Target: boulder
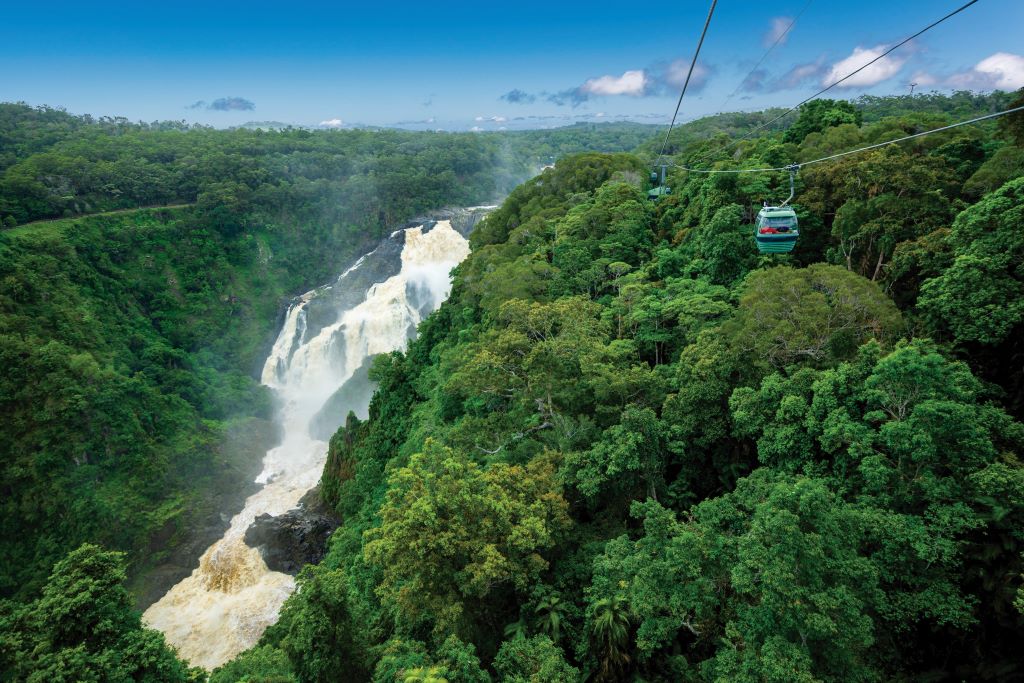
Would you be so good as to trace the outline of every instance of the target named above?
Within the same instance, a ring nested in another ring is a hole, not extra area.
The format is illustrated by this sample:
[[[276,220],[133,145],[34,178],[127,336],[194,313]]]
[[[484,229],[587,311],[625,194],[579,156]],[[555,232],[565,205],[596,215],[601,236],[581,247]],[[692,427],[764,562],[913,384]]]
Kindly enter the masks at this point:
[[[294,575],[298,573],[304,565],[319,563],[326,554],[327,542],[331,534],[341,523],[335,512],[321,501],[318,486],[305,494],[296,508],[276,517],[266,514],[259,515],[246,531],[244,539],[246,544],[259,550],[266,564],[271,570]]]

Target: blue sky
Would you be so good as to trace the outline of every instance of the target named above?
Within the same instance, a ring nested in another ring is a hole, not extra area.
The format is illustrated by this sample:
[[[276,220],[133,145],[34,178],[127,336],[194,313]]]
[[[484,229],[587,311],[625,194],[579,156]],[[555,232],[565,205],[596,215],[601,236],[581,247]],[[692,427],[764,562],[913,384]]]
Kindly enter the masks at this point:
[[[573,120],[634,120],[663,123],[670,115],[708,7],[708,0],[635,3],[570,2],[426,3],[196,3],[184,0],[173,3],[104,3],[20,2],[3,10],[3,46],[0,50],[0,100],[61,106],[75,113],[128,116],[132,120],[183,119],[225,127],[251,121],[278,121],[306,125],[374,124],[457,130],[560,125]],[[682,120],[718,111],[779,31],[807,5],[802,15],[761,68],[725,106],[726,111],[795,103],[827,84],[832,73],[844,73],[963,3],[959,0],[899,0],[745,2],[720,0],[704,46],[696,87],[683,105]],[[833,90],[838,96],[902,93],[912,81],[921,89],[1014,89],[1024,86],[1024,0],[983,0],[862,73],[852,87]]]

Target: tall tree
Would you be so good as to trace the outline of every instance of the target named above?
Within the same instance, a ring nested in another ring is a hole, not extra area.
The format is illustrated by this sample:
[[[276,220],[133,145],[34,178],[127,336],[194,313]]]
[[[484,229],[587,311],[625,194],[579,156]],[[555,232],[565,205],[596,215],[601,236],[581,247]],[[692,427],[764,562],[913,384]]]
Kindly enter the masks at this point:
[[[540,458],[523,467],[495,464],[484,470],[464,454],[428,440],[423,450],[392,476],[385,503],[381,509],[381,526],[366,531],[365,558],[382,573],[377,592],[401,624],[415,625],[426,620],[440,633],[451,630],[471,633],[472,621],[488,616],[487,601],[500,587],[525,591],[549,565],[543,554],[551,549],[570,524],[552,464]]]
[[[0,604],[0,680],[36,683],[70,683],[80,681],[101,681],[115,683],[134,681],[150,683],[199,680],[199,671],[190,671],[166,644],[161,633],[142,627],[139,613],[133,609],[132,598],[123,585],[126,577],[122,553],[104,551],[95,545],[84,544],[56,564],[38,599],[25,605]]]

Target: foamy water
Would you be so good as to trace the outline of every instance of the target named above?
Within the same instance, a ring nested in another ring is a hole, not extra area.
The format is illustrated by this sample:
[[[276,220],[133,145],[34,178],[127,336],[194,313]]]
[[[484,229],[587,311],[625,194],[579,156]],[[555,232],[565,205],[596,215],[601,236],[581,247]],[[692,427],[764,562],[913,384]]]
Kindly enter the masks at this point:
[[[267,452],[257,482],[265,485],[246,500],[243,509],[232,520],[224,536],[205,552],[196,571],[174,586],[142,615],[146,624],[163,632],[169,641],[189,663],[213,669],[256,643],[267,627],[276,621],[281,605],[296,587],[292,576],[269,570],[258,551],[244,544],[244,533],[257,516],[266,513],[277,516],[295,508],[301,497],[318,483],[326,459],[327,443],[310,436],[310,423],[327,401],[371,355],[403,349],[423,314],[436,309],[449,296],[451,269],[469,255],[468,241],[445,221],[440,221],[425,235],[422,226],[406,229],[400,273],[370,287],[362,303],[340,312],[336,322],[309,336],[307,325],[307,306],[325,290],[315,290],[300,297],[291,307],[262,372],[262,382],[276,390],[283,402],[278,416],[283,432],[281,444]],[[344,287],[346,277],[363,263],[361,258],[333,287]]]

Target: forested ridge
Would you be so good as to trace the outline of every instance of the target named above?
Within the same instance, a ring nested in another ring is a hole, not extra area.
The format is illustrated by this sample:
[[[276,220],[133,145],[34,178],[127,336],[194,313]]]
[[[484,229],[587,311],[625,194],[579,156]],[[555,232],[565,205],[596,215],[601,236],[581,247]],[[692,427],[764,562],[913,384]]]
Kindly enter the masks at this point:
[[[546,131],[468,134],[405,131],[393,129],[315,130],[295,128],[273,131],[243,128],[224,130],[181,122],[134,123],[122,118],[75,116],[59,109],[0,103],[0,223],[9,227],[30,221],[144,206],[202,201],[228,209],[243,210],[252,203],[268,206],[323,204],[350,217],[392,225],[425,208],[501,198],[534,169],[565,153],[592,150],[631,150],[653,134],[654,126],[626,123],[582,124]]]
[[[371,375],[380,384],[365,423],[353,417],[333,436],[321,494],[343,517],[323,563],[305,569],[278,622],[256,647],[213,673],[210,681],[682,681],[1013,680],[1023,676],[1018,652],[1024,643],[1024,517],[1022,329],[1024,318],[1024,124],[1018,115],[802,169],[796,181],[801,238],[792,255],[758,256],[751,222],[763,200],[785,198],[789,179],[784,173],[707,175],[669,169],[670,194],[652,203],[646,195],[654,141],[636,153],[570,155],[519,187],[471,234],[472,254],[456,271],[452,296],[421,328],[407,352],[378,358]],[[108,246],[170,229],[175,242],[203,236],[223,245],[225,262],[256,272],[264,253],[288,253],[271,200],[225,215],[229,201],[199,194],[196,207],[81,220],[4,237],[6,340],[11,367],[33,368],[52,385],[5,380],[4,400],[26,412],[19,438],[54,430],[25,451],[77,474],[75,442],[61,451],[59,424],[73,424],[74,406],[39,417],[71,376],[93,377],[139,356],[132,348],[110,350],[97,368],[88,323],[101,312],[76,304],[86,278],[67,278],[62,252],[43,260],[34,250],[69,247],[104,264],[122,251]],[[44,577],[42,559],[3,572],[25,572],[23,600],[0,605],[0,661],[8,679],[72,680],[83,671],[122,671],[126,680],[181,680],[192,675],[131,615],[114,555],[86,545]],[[1007,107],[1015,95],[957,95],[813,102],[784,130],[766,132],[719,154],[735,136],[773,117],[772,113],[727,115],[682,126],[670,141],[674,160],[720,169],[786,165],[924,130]],[[119,396],[178,401],[186,418],[221,428],[242,417],[216,407],[228,395],[247,420],[265,419],[267,399],[239,368],[259,358],[258,340],[205,380],[201,350],[250,333],[225,329],[222,311],[179,312],[184,299],[166,307],[169,323],[149,309],[118,311],[113,325],[197,334],[209,324],[206,341],[173,340],[193,356],[151,364],[152,397],[135,370],[113,385],[109,405],[153,410]],[[264,285],[267,296],[281,296],[310,273],[295,264]],[[144,262],[99,275],[145,293]],[[65,602],[81,606],[75,622],[113,624],[91,635],[62,622]],[[76,426],[102,449],[116,442],[104,425]],[[15,286],[46,267],[60,275],[22,293]],[[169,248],[158,273],[193,261]],[[51,565],[68,548],[64,538],[45,556]],[[167,387],[198,382],[196,397]],[[21,324],[40,326],[34,337],[19,338]],[[22,476],[33,469],[4,454]],[[251,310],[252,328],[271,324]]]
[[[245,481],[273,436],[270,396],[257,379],[281,310],[290,297],[328,281],[402,222],[430,209],[494,201],[553,144],[618,143],[601,131],[551,132],[543,140],[520,134],[515,154],[495,137],[382,131],[229,131],[72,116],[60,110],[0,104],[0,213],[7,225],[65,214],[70,218],[19,225],[0,232],[0,334],[3,476],[0,595],[30,596],[37,591],[55,561],[85,540],[128,551],[133,571],[152,564],[200,518],[219,515],[216,498]],[[133,207],[176,202],[183,206],[129,210]]]
[[[149,655],[132,649],[141,641],[163,649],[160,638],[142,637],[130,604],[151,589],[141,579],[199,527],[220,522],[225,499],[240,503],[267,447],[273,444],[272,397],[257,377],[288,299],[328,281],[403,222],[435,208],[492,202],[560,147],[636,146],[644,126],[617,126],[518,134],[512,142],[492,136],[370,131],[228,131],[170,123],[135,124],[119,119],[95,120],[54,109],[0,104],[0,246],[0,468],[0,679],[81,680],[97,676],[148,676]],[[85,644],[77,639],[89,628],[64,635],[39,630],[64,623],[52,611],[41,617],[34,609],[67,609],[57,584],[68,590],[106,592],[104,607],[95,592],[76,606],[94,612],[65,615],[72,622],[114,621]],[[85,541],[125,553],[116,557],[93,544],[56,568],[54,564]],[[51,570],[78,574],[46,582]],[[116,585],[127,575],[134,596]]]

